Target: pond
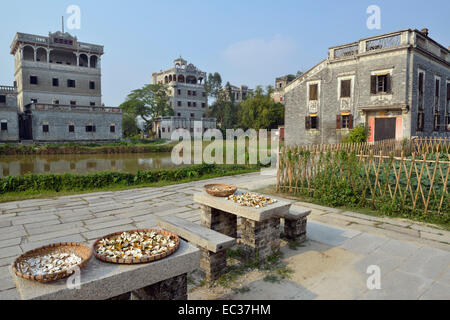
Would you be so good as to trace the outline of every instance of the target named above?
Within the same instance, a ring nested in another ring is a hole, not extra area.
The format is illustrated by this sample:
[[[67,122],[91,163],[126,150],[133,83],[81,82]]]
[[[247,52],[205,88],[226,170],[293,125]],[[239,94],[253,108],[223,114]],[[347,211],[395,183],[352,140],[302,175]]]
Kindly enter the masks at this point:
[[[161,169],[177,167],[172,162],[171,157],[171,153],[144,153],[142,154],[96,154],[76,155],[72,154],[68,155],[32,155],[10,156],[0,156],[0,177],[23,175],[33,173],[39,174],[60,173],[75,173],[80,174],[104,171],[118,171],[131,173],[135,173],[140,170]]]

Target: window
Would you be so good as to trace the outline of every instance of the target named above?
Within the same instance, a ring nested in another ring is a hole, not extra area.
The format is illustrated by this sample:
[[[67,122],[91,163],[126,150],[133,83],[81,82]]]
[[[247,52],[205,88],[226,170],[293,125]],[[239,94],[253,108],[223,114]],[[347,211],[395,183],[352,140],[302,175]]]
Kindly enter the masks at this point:
[[[90,124],[89,123],[86,127],[86,132],[96,132],[96,127],[94,125]]]
[[[97,104],[94,102],[90,102],[90,106],[95,106]]]
[[[37,85],[38,83],[38,77],[36,76],[30,76],[30,84],[33,85]]]
[[[441,79],[437,78],[435,80],[435,88],[434,107],[434,123],[433,130],[435,131],[439,131],[440,129],[440,117],[439,113],[440,95],[440,80]]]
[[[306,130],[310,130],[312,129],[316,130],[319,128],[319,124],[317,115],[311,115],[305,117],[305,128]]]
[[[192,91],[188,90],[188,96],[191,96],[191,92]]]
[[[52,81],[52,83],[54,87],[58,87],[59,85],[59,79],[57,78],[53,78]]]
[[[0,103],[6,103],[6,95],[0,95]]]
[[[181,117],[181,113],[177,113],[177,116],[180,117]]]
[[[423,110],[424,104],[424,72],[420,72],[418,82],[419,80],[418,87],[418,108],[419,110]]]
[[[70,133],[74,133],[75,131],[75,126],[72,124],[71,124],[68,126],[69,130]]]
[[[196,91],[193,91],[192,94],[194,96],[196,96]]]
[[[191,112],[190,117],[194,118],[196,116],[194,115],[196,114],[192,113]]]
[[[32,104],[34,104],[38,103],[38,99],[32,98],[30,99]]]
[[[70,103],[70,105],[76,105],[76,101],[75,100],[71,100]]]
[[[53,101],[54,106],[55,105],[59,105],[60,103],[60,101],[56,99]]]
[[[163,126],[162,131],[164,134],[165,132],[165,128]]]
[[[186,103],[188,104],[188,107],[191,107],[191,102]]]
[[[193,107],[196,107],[197,106],[196,102],[193,102]]]
[[[371,78],[371,94],[386,93],[391,93],[391,75],[389,74],[385,74],[381,75],[372,75]]]
[[[206,107],[206,103],[202,103],[202,108],[205,108]]]
[[[343,114],[341,115],[337,115],[336,122],[336,129],[353,129],[353,115],[349,114]]]
[[[206,97],[206,92],[202,92],[202,97]]]
[[[309,101],[317,101],[318,99],[318,84],[313,84],[309,85]]]
[[[447,96],[445,117],[445,121],[446,131],[450,131],[450,82],[448,82],[447,85]]]
[[[341,80],[341,98],[350,98],[351,96],[351,80]]]
[[[178,107],[181,107],[182,106],[182,102],[180,101],[177,102]]]
[[[115,124],[111,124],[110,127],[110,133],[115,133],[116,131],[116,129]]]
[[[181,90],[179,88],[177,91],[178,96],[179,95],[181,95]]]
[[[76,83],[75,80],[73,80],[69,79],[68,81],[67,79],[67,86],[70,88],[74,88],[76,87]]]
[[[418,110],[417,127],[417,131],[423,131],[424,129],[424,113],[422,109],[420,109]]]
[[[47,124],[43,124],[42,129],[44,133],[48,133],[49,131],[49,125]]]
[[[89,88],[92,90],[96,89],[95,88],[95,81],[90,81],[89,84]]]
[[[6,120],[2,120],[0,124],[0,130],[3,131],[7,131],[8,129],[8,124]]]

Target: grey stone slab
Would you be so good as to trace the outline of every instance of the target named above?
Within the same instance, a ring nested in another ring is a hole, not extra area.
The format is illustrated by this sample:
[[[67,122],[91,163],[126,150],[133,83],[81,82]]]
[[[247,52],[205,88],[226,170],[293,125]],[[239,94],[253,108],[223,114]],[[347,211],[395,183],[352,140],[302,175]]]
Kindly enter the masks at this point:
[[[415,237],[419,237],[419,231],[407,228],[401,226],[397,226],[385,223],[381,224],[376,226],[379,228],[381,228],[397,232],[397,233],[401,233],[409,235]]]
[[[12,277],[10,276],[8,277],[4,277],[0,278],[0,291],[8,290],[11,289],[15,289],[16,287],[15,283],[14,282]],[[8,269],[7,274],[9,274],[9,266]]]
[[[191,211],[193,209],[186,207],[177,207],[167,210],[163,210],[161,211],[157,210],[154,214],[157,216],[162,217],[170,215],[174,215],[178,213],[182,213],[187,211]]]
[[[360,232],[351,230],[334,227],[324,224],[316,222],[311,222],[309,221],[307,225],[307,237],[311,240],[327,244],[332,246],[336,246],[340,245],[346,241],[360,234]]]
[[[403,272],[404,271],[396,270],[381,280],[381,289],[368,291],[361,296],[360,299],[369,300],[418,300],[426,291],[430,289],[433,282],[432,280],[421,277],[417,275]]]
[[[94,230],[103,229],[107,228],[112,227],[123,225],[131,224],[133,221],[130,219],[115,219],[115,220],[103,223],[97,224],[90,224],[85,227],[89,230]]]
[[[135,225],[131,224],[126,224],[128,225],[122,225],[108,228],[104,229],[95,230],[81,233],[82,236],[88,240],[94,240],[112,233],[136,229]]]
[[[16,257],[12,256],[14,257],[0,258],[0,267],[7,266],[11,265],[13,261],[14,261]]]
[[[94,213],[111,212],[122,209],[126,208],[130,208],[132,206],[126,205],[112,204],[104,206],[104,205],[92,207],[91,205],[89,208],[89,210]]]
[[[0,291],[0,300],[19,300],[19,295],[16,288],[7,290],[3,291]]]
[[[11,226],[11,221],[9,220],[3,220],[5,221],[0,221],[0,228],[9,227]]]
[[[154,219],[150,219],[136,223],[136,227],[139,229],[152,229],[157,227],[157,223],[156,216]]]
[[[164,259],[147,264],[133,265],[122,265],[110,264],[102,262],[97,259],[92,259],[81,273],[81,288],[74,290],[67,289],[67,280],[62,280],[48,284],[41,284],[14,277],[20,297],[22,300],[102,300],[110,298],[157,283],[161,281],[193,271],[199,268],[200,264],[200,251],[196,248],[181,240],[180,248],[172,255]]]
[[[66,230],[69,229],[78,228],[83,226],[83,222],[82,221],[79,221],[75,222],[52,225],[36,227],[30,228],[32,227],[25,227],[28,232],[29,236],[39,235],[44,233],[48,233]]]
[[[445,285],[440,283],[434,283],[431,288],[423,294],[420,298],[420,300],[450,300],[450,286]]]
[[[417,252],[421,247],[417,245],[403,241],[392,239],[390,239],[390,240],[380,246],[376,251],[376,252],[380,251],[388,254],[394,256],[407,258],[407,257],[411,256]]]
[[[182,238],[200,247],[216,253],[225,249],[230,248],[236,243],[235,239],[188,221],[184,219],[173,216],[166,217],[159,217],[157,220],[158,225],[163,229],[176,234]]]
[[[24,252],[31,250],[50,244],[68,242],[73,242],[84,243],[86,240],[79,234],[74,234],[70,235],[54,238],[38,241],[31,242],[27,241],[24,241],[20,246]]]
[[[310,215],[312,211],[311,209],[297,206],[292,206],[288,212],[281,215],[280,214],[280,218],[295,220],[301,219]]]
[[[374,251],[387,242],[390,239],[383,237],[381,237],[365,233],[363,233],[355,237],[346,241],[340,245],[340,247],[351,252],[359,254],[368,254]]]
[[[440,234],[426,232],[424,231],[420,231],[420,237],[426,239],[450,244],[450,235],[446,234],[438,235]]]
[[[448,267],[450,263],[450,253],[442,250],[425,247],[423,247],[412,256],[407,259],[399,268],[401,270],[410,273],[416,274],[422,277],[427,278],[433,280],[437,280],[445,272]]]
[[[55,220],[59,217],[54,214],[37,214],[39,215],[35,215],[26,217],[15,218],[12,220],[12,224],[15,225],[21,225],[25,224],[41,222],[51,220]]]
[[[78,221],[90,220],[95,218],[96,217],[92,214],[75,214],[72,216],[68,216],[60,218],[60,221],[63,223],[68,223]]]
[[[194,200],[199,203],[204,205],[224,211],[242,217],[250,219],[256,221],[263,221],[267,219],[281,215],[289,211],[289,209],[292,203],[285,200],[277,199],[279,201],[275,203],[266,207],[257,209],[253,208],[240,206],[232,201],[226,199],[228,198],[215,197],[210,195],[205,192],[194,194]],[[237,194],[243,192],[238,190]]]
[[[13,246],[19,245],[21,243],[22,239],[21,237],[17,238],[14,238],[2,240],[0,240],[0,248],[10,247]]]
[[[450,235],[450,232],[445,230],[439,229],[431,226],[418,224],[413,224],[409,227],[412,229],[425,232],[432,233],[440,235]]]
[[[53,232],[49,232],[42,234],[30,236],[28,237],[28,241],[31,242],[35,242],[43,240],[50,240],[54,238],[57,238],[71,235],[83,232],[88,231],[86,228],[80,227],[75,227],[70,229],[57,231]]]
[[[439,282],[448,286],[450,286],[450,267],[448,267],[446,271],[444,273],[438,280]]]
[[[15,246],[8,247],[2,248],[0,248],[0,258],[6,258],[16,256],[22,254],[22,248],[21,250],[20,246],[17,245]]]
[[[394,270],[404,262],[405,258],[397,256],[393,256],[385,253],[381,251],[375,251],[355,263],[354,266],[363,276],[363,277],[367,277],[367,271],[370,266],[378,266],[380,269],[382,278],[386,277],[388,274]]]
[[[26,230],[33,229],[50,226],[61,224],[61,221],[58,219],[54,219],[56,220],[49,220],[41,222],[30,223],[28,224],[24,224],[24,226]]]

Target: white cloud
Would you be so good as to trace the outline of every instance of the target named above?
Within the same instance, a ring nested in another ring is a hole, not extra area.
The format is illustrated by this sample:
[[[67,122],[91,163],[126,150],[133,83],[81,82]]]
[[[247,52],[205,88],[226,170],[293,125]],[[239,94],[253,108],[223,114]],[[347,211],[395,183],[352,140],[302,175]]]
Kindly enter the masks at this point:
[[[282,75],[286,73],[296,73],[300,67],[296,61],[298,61],[298,49],[294,40],[277,35],[271,39],[252,39],[240,41],[229,45],[222,53],[222,57],[229,70],[230,81],[237,81],[236,86],[243,82],[249,85],[264,84],[262,85],[272,84],[274,77]]]

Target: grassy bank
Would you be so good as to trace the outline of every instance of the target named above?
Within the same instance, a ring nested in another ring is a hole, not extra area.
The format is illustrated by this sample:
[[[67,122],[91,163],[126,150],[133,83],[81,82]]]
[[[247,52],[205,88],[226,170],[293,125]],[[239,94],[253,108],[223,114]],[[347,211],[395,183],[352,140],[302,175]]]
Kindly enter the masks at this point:
[[[62,144],[25,145],[16,145],[10,144],[0,145],[0,155],[45,155],[68,154],[106,154],[129,153],[140,153],[163,152],[171,152],[174,145],[174,143],[166,144],[161,144],[163,141],[157,140],[145,142],[144,141],[130,142],[121,142],[105,144],[97,144],[93,143],[83,144],[72,143]]]
[[[43,198],[77,194],[107,191],[122,190],[146,187],[158,187],[168,185],[184,183],[218,177],[248,173],[257,171],[261,168],[257,166],[231,165],[210,165],[202,164],[175,169],[144,171],[133,174],[117,172],[102,172],[93,174],[79,175],[70,174],[56,175],[58,174],[16,176],[12,177],[0,178],[0,202],[16,201],[27,199]]]
[[[441,227],[446,230],[450,231],[450,221],[448,213],[440,215],[429,214],[427,215],[422,215],[403,213],[391,212],[387,213],[381,210],[377,210],[367,206],[361,206],[349,204],[347,205],[331,205],[326,201],[302,195],[295,195],[277,192],[275,186],[258,190],[258,192],[275,196],[283,197],[288,199],[330,207],[342,210],[343,211],[351,211],[363,214],[377,217],[398,218],[404,218],[415,221],[433,224]]]

